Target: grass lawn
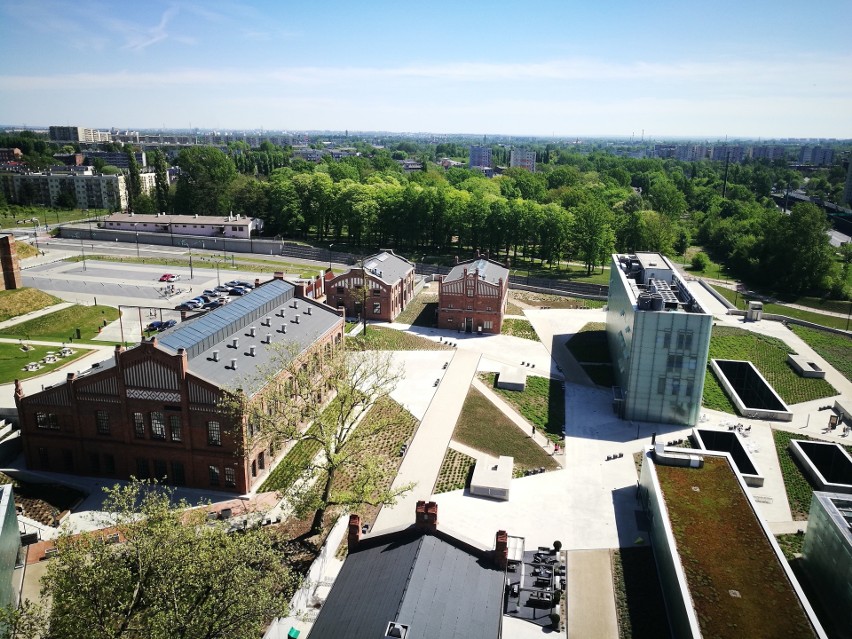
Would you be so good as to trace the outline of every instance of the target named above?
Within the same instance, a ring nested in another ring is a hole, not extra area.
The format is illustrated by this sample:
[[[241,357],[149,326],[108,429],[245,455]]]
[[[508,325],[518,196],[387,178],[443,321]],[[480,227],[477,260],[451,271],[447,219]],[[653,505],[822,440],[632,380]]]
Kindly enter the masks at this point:
[[[501,330],[501,334],[508,335],[539,342],[539,338],[532,325],[528,320],[522,319],[504,319]]]
[[[612,551],[611,559],[620,639],[657,639],[671,636],[666,615],[659,612],[666,609],[651,546],[624,548]]]
[[[765,313],[783,315],[800,320],[834,328],[845,329],[847,318],[827,315],[813,311],[808,311],[790,307],[780,304],[764,302],[763,308]],[[747,301],[754,298],[721,286],[713,285],[713,288],[739,309],[747,310]]]
[[[448,447],[433,491],[434,494],[442,493],[465,488],[468,484],[476,459]]]
[[[791,301],[791,303],[810,307],[818,310],[829,311],[848,315],[852,306],[852,300],[847,300],[825,299],[817,297],[803,296]]]
[[[18,289],[0,291],[0,321],[5,321],[32,311],[38,310],[62,302],[62,300],[37,289],[27,287]]]
[[[745,637],[815,637],[810,623],[741,488],[733,471],[725,459],[707,456],[701,469],[657,465],[656,469],[693,605],[703,636],[718,639],[741,639]],[[731,596],[730,589],[736,590],[740,596]]]
[[[0,343],[0,384],[10,383],[17,379],[23,380],[39,376],[53,371],[88,354],[91,350],[74,347],[74,355],[63,358],[52,364],[42,364],[42,368],[32,372],[24,370],[25,366],[31,362],[40,362],[44,358],[48,351],[59,351],[57,346],[30,346],[30,350],[23,352],[19,344],[5,343]]]
[[[507,302],[506,308],[506,312],[505,310],[506,315],[516,315],[523,316],[525,310],[521,307],[511,302],[511,296]]]
[[[2,336],[18,339],[33,340],[48,340],[60,342],[68,342],[77,339],[75,329],[79,328],[81,332],[80,340],[90,340],[96,336],[99,327],[103,326],[104,319],[108,322],[118,319],[118,309],[107,306],[91,306],[75,305],[4,329]]]
[[[536,308],[563,309],[572,309],[603,308],[607,303],[602,300],[594,300],[575,297],[545,294],[516,290],[510,291],[510,304],[512,298],[516,299]]]
[[[474,388],[470,388],[453,435],[455,440],[494,456],[506,455],[514,458],[515,468],[521,470],[543,467],[550,470],[558,468],[558,464],[523,432],[481,393]]]
[[[809,441],[823,441],[809,436],[776,429],[773,429],[773,436],[788,499],[794,520],[804,520],[808,518],[813,488],[797,462],[788,448],[789,440],[794,439]],[[843,445],[847,452],[852,454],[852,445]]]
[[[608,285],[610,277],[609,267],[605,267],[602,272],[600,268],[593,269],[591,274],[588,274],[584,266],[574,264],[552,269],[542,267],[537,263],[529,268],[522,264],[512,265],[510,274],[518,277],[522,277],[571,280],[580,283],[585,283],[599,285]]]
[[[795,559],[797,554],[801,554],[804,542],[804,534],[793,533],[789,534],[775,535],[777,541],[787,560],[791,561]]]
[[[526,387],[524,391],[512,391],[496,388],[495,383],[496,375],[492,373],[480,374],[480,379],[511,405],[528,421],[554,442],[562,442],[562,430],[565,422],[564,401],[564,393],[561,381],[531,375],[527,377]]]
[[[38,255],[38,250],[32,245],[26,242],[15,241],[16,252],[19,259],[24,259]]]
[[[716,279],[724,280],[730,277],[725,268],[724,265],[714,262],[702,247],[698,246],[693,246],[688,248],[684,257],[671,255],[668,256],[671,261],[676,264],[686,264],[686,272],[690,275],[699,276]],[[708,258],[708,266],[702,271],[693,270],[691,266],[692,257],[703,251]]]
[[[88,210],[74,209],[68,210],[31,206],[6,205],[0,213],[0,228],[14,228],[32,230],[33,224],[29,222],[18,224],[18,220],[37,218],[39,225],[43,228],[45,224],[56,224],[79,220],[93,219],[106,214],[106,210],[92,209]]]
[[[438,302],[438,294],[430,291],[422,290],[406,307],[404,311],[395,319],[395,322],[405,324],[429,327],[435,326],[435,321]]]
[[[852,338],[843,335],[835,334],[811,328],[789,324],[790,329],[836,369],[849,380],[852,381]]]
[[[346,338],[345,343],[347,349],[356,351],[373,350],[387,351],[410,350],[448,350],[452,348],[442,343],[437,342],[412,334],[392,329],[369,325],[366,334],[362,333],[355,336]]]
[[[734,327],[716,326],[712,331],[709,354],[709,358],[749,360],[753,363],[786,403],[793,404],[832,396],[838,393],[825,379],[805,378],[798,376],[786,362],[786,355],[794,351],[780,340]],[[708,366],[703,399],[704,407],[735,413],[730,402],[722,400],[724,393]]]

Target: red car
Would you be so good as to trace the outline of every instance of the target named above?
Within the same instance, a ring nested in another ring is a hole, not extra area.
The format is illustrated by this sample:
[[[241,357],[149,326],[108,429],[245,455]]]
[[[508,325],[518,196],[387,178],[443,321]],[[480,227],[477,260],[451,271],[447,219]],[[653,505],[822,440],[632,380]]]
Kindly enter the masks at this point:
[[[173,282],[179,279],[180,275],[166,273],[162,275],[159,279],[160,282]]]

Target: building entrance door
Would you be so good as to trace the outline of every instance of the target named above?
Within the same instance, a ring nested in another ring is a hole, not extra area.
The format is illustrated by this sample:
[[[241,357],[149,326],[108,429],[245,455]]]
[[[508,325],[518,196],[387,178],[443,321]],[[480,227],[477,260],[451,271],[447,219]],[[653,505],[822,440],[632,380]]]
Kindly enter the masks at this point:
[[[465,319],[465,330],[466,332],[470,333],[472,332],[473,324],[473,318],[469,317]]]

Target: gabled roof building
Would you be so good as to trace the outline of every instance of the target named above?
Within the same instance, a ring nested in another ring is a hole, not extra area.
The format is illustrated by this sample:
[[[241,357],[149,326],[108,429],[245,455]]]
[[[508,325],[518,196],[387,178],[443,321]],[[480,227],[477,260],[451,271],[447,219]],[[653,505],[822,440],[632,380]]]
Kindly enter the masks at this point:
[[[439,298],[437,324],[441,328],[470,332],[500,334],[508,296],[509,268],[483,256],[456,264],[447,275],[443,276],[439,284]]]
[[[344,273],[332,277],[326,281],[326,294],[330,305],[336,307],[344,307],[348,316],[362,318],[365,313],[368,320],[392,322],[405,308],[414,296],[415,267],[413,263],[389,250],[384,250],[378,254],[365,258],[360,266],[354,267]]]
[[[232,303],[182,323],[126,351],[117,345],[113,358],[79,374],[69,373],[66,381],[26,397],[17,381],[15,395],[27,464],[30,469],[116,478],[153,478],[177,485],[245,493],[259,485],[279,451],[259,445],[253,437],[255,428],[248,420],[222,408],[222,401],[240,389],[249,402],[263,402],[263,384],[294,359],[322,358],[343,341],[343,319],[339,312],[304,296],[304,288],[275,278]]]

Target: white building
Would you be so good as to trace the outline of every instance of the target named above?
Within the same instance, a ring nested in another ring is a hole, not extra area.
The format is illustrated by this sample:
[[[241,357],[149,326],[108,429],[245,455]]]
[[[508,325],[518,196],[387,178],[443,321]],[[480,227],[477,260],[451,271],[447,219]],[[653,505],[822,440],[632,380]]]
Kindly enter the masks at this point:
[[[262,231],[263,221],[257,218],[248,218],[240,215],[230,216],[170,215],[166,214],[144,215],[130,213],[114,213],[98,226],[108,230],[137,231],[167,233],[183,235],[250,239],[252,231]]]

